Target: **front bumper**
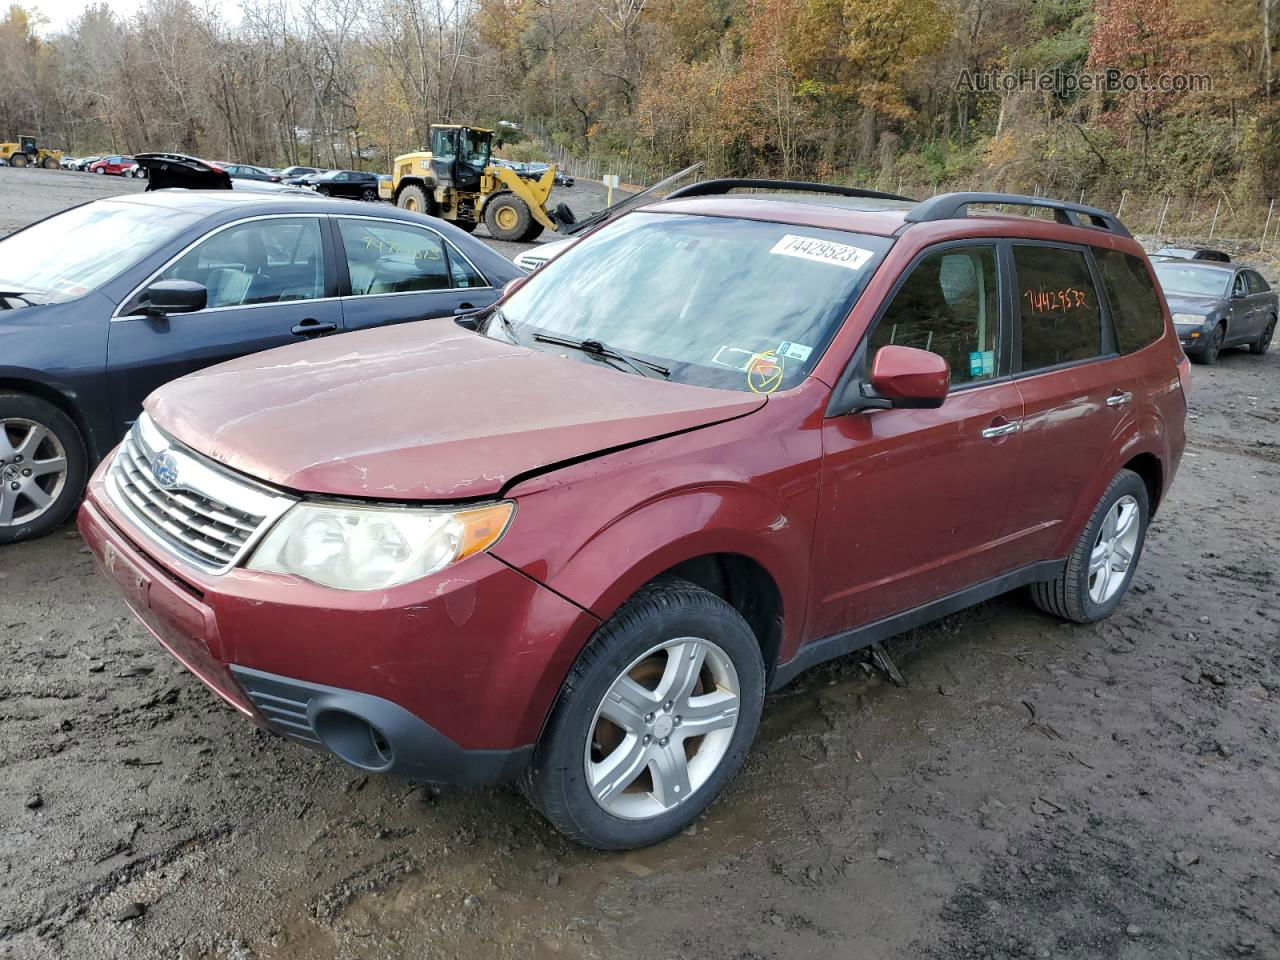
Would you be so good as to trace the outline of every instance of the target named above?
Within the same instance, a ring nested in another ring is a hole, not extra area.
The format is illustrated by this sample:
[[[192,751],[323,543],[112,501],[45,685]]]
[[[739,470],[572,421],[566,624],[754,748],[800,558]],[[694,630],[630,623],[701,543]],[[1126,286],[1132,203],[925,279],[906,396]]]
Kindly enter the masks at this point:
[[[81,532],[101,568],[122,593],[130,609],[166,649],[219,696],[262,727],[331,752],[360,768],[440,782],[483,783],[512,779],[523,768],[569,668],[599,620],[489,554],[478,554],[434,576],[384,591],[339,592],[292,577],[234,569],[219,575],[202,571],[148,543],[110,500],[102,483],[109,457],[92,481],[78,520]]]

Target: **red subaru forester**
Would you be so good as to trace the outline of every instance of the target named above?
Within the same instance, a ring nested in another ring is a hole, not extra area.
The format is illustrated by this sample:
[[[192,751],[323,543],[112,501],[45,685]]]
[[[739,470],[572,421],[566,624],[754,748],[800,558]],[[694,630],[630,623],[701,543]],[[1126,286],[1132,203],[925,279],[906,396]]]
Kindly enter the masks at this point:
[[[194,373],[155,392],[125,443],[98,469],[79,519],[84,537],[137,616],[184,665],[255,723],[367,770],[470,785],[517,779],[548,820],[572,838],[600,848],[640,847],[671,835],[698,817],[737,772],[755,734],[765,695],[806,668],[1018,586],[1048,612],[1081,623],[1107,616],[1122,599],[1140,557],[1149,519],[1168,489],[1183,451],[1187,365],[1144,252],[1117,220],[1099,210],[1037,198],[953,193],[919,203],[850,187],[732,180],[697,183],[599,228],[480,315],[362,332],[275,350]],[[411,290],[420,262],[412,249],[381,250],[377,276]],[[1040,208],[1054,219],[1000,213],[1013,205]]]

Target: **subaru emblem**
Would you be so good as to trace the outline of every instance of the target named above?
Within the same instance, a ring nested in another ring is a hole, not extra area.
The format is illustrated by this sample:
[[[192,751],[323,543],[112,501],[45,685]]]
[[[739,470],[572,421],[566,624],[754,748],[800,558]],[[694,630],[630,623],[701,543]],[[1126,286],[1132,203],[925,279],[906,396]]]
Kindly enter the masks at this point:
[[[174,486],[178,480],[178,465],[172,454],[166,451],[157,456],[151,463],[151,471],[155,480],[160,486],[168,488]]]

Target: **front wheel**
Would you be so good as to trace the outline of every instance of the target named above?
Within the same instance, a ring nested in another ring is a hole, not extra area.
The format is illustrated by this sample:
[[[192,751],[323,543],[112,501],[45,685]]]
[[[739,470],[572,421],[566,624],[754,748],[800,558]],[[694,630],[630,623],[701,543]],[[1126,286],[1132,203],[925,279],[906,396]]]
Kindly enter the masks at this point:
[[[87,458],[83,441],[74,423],[63,411],[45,401],[25,394],[0,393],[0,545],[43,536],[66,519],[80,500],[87,478]]]
[[[376,189],[370,188],[365,188],[361,194],[361,200],[365,202],[373,202],[379,199]]]
[[[722,599],[686,581],[667,579],[642,589],[599,629],[570,672],[523,782],[525,793],[551,823],[569,838],[598,849],[628,849],[649,845],[676,834],[699,817],[738,771],[754,738],[763,704],[766,672],[757,639],[739,613]]]
[[[58,169],[60,165],[58,160],[52,157],[46,157],[42,165],[47,169]]]
[[[1123,469],[1115,476],[1106,489],[1058,577],[1031,585],[1031,597],[1039,608],[1069,621],[1088,623],[1108,617],[1124,596],[1136,570],[1145,541],[1150,512],[1149,496],[1145,482],[1131,470]]]
[[[1254,354],[1259,355],[1267,353],[1273,340],[1277,322],[1277,317],[1270,317],[1267,325],[1256,341],[1250,345],[1250,352]]]
[[[515,241],[521,239],[529,229],[533,218],[530,209],[523,200],[512,194],[503,194],[491,200],[484,209],[484,221],[490,235],[495,239],[505,241]]]
[[[1211,365],[1215,364],[1221,351],[1225,336],[1225,327],[1220,323],[1211,334],[1208,341],[1199,353],[1191,358],[1204,365]]]

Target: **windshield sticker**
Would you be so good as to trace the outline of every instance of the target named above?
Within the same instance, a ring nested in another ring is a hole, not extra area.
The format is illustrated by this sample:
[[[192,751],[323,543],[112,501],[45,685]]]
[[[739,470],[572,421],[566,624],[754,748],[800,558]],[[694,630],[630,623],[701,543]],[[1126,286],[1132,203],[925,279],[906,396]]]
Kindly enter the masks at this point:
[[[853,246],[820,239],[789,234],[783,236],[770,250],[770,254],[796,257],[843,267],[854,270],[860,270],[873,255],[872,251]]]
[[[808,360],[812,353],[812,347],[802,344],[787,341],[783,341],[778,348],[777,353],[782,356],[804,362]]]
[[[772,349],[752,356],[746,371],[748,388],[756,393],[767,394],[774,392],[781,384],[785,371],[785,361]]]
[[[732,346],[724,345],[719,348],[712,359],[713,363],[744,372],[746,371],[755,355],[754,351]]]

